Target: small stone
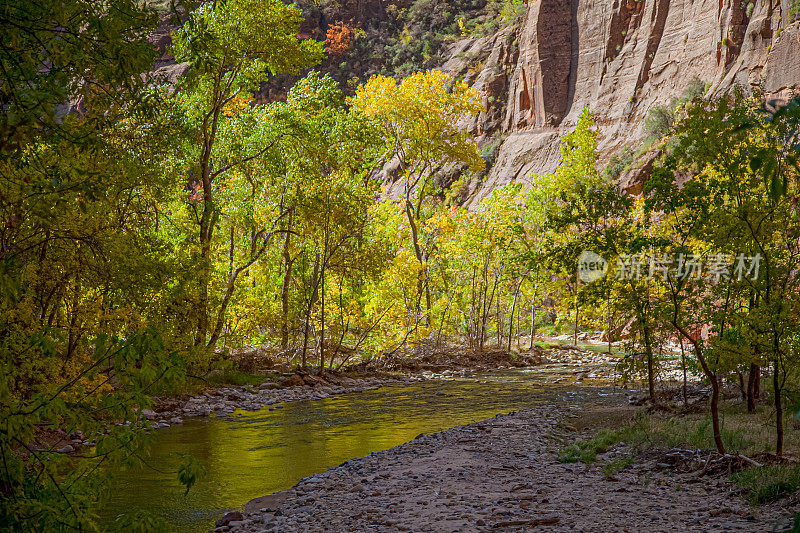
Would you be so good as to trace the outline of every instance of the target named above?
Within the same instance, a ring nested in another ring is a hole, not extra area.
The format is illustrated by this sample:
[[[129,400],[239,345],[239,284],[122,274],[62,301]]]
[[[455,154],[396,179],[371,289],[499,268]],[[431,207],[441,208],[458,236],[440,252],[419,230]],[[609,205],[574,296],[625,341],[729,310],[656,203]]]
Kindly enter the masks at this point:
[[[63,447],[56,450],[59,453],[72,453],[76,450],[75,449],[72,445],[68,444]]]
[[[225,514],[224,516],[216,521],[215,526],[218,528],[222,527],[226,527],[230,525],[235,522],[240,522],[244,520],[244,516],[241,512],[237,511],[233,511]]]

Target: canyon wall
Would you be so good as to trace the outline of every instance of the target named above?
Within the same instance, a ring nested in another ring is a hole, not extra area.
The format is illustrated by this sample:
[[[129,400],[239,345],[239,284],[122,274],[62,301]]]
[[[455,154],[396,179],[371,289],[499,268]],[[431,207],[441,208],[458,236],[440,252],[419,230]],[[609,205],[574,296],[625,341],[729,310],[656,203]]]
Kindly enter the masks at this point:
[[[524,20],[517,26],[480,39],[464,39],[450,45],[442,68],[464,78],[483,92],[485,112],[470,126],[481,139],[500,135],[503,139],[493,167],[482,182],[472,184],[468,202],[474,204],[496,187],[541,172],[553,170],[559,162],[558,143],[560,136],[574,125],[581,110],[587,106],[596,117],[601,135],[600,146],[603,161],[624,148],[639,149],[646,137],[644,123],[650,109],[683,94],[690,85],[702,81],[709,96],[723,94],[738,85],[750,90],[758,86],[772,99],[785,99],[797,93],[800,86],[800,22],[788,23],[787,0],[544,0],[530,0]]]

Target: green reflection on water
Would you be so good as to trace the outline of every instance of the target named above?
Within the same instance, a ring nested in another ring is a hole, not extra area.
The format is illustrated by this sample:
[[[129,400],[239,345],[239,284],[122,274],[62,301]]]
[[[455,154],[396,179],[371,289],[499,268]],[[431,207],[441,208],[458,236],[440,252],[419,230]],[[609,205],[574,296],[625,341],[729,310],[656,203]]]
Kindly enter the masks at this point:
[[[187,420],[185,424],[156,432],[151,438],[145,460],[159,471],[143,467],[115,473],[110,499],[105,511],[105,519],[111,521],[119,514],[142,509],[164,517],[182,531],[204,531],[213,525],[214,518],[232,508],[238,508],[251,499],[291,487],[303,477],[324,471],[349,459],[366,455],[409,441],[421,433],[429,433],[532,406],[567,394],[566,389],[545,384],[544,374],[536,371],[517,371],[456,379],[443,382],[424,382],[405,387],[392,387],[317,401],[287,403],[283,409],[237,414],[235,421],[213,420],[205,421]],[[203,462],[207,474],[185,495],[175,476],[179,461],[175,453],[191,453]]]

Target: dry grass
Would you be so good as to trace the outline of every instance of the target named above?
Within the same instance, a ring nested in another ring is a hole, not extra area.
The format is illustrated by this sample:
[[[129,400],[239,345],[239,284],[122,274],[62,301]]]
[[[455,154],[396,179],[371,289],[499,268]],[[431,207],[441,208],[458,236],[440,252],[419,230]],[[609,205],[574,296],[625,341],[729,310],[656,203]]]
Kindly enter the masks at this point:
[[[749,414],[741,401],[725,401],[721,407],[722,437],[729,453],[738,453],[750,456],[761,456],[775,451],[775,415],[770,406],[760,404],[755,412]],[[670,447],[687,447],[712,450],[714,446],[710,417],[706,411],[699,413],[692,413],[681,416],[650,416],[649,423],[651,436],[655,442]],[[800,427],[793,423],[791,415],[787,414],[784,423],[784,455],[791,457],[800,457]]]

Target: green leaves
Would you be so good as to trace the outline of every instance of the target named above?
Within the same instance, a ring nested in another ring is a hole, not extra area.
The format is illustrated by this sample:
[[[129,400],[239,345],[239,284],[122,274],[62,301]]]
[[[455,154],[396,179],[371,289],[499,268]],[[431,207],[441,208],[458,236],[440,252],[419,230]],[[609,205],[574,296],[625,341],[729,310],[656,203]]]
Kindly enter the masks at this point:
[[[80,0],[30,2],[23,0],[10,0],[0,6],[0,21],[4,30],[0,38],[3,52],[0,57],[0,98],[4,103],[0,117],[0,153],[11,153],[21,149],[34,140],[58,136],[77,143],[94,134],[105,124],[111,123],[115,117],[110,111],[136,98],[147,79],[140,75],[149,69],[156,53],[145,38],[158,21],[155,12],[135,0],[110,0],[103,2]],[[84,112],[81,119],[62,121],[59,106],[67,106],[70,99],[75,105],[79,99]],[[103,91],[94,91],[92,87],[103,87]]]
[[[177,455],[182,458],[178,470],[178,481],[187,488],[184,494],[187,494],[191,488],[197,481],[201,479],[205,472],[205,469],[200,461],[193,456],[179,453]]]
[[[258,83],[264,79],[264,73],[296,73],[319,62],[323,56],[322,43],[310,40],[300,41],[297,37],[301,18],[299,9],[276,0],[228,0],[224,2],[208,2],[192,12],[187,23],[173,34],[173,52],[177,60],[189,62],[191,80],[200,81],[207,75],[220,79],[224,76],[235,81],[234,90],[241,88],[256,89]]]

